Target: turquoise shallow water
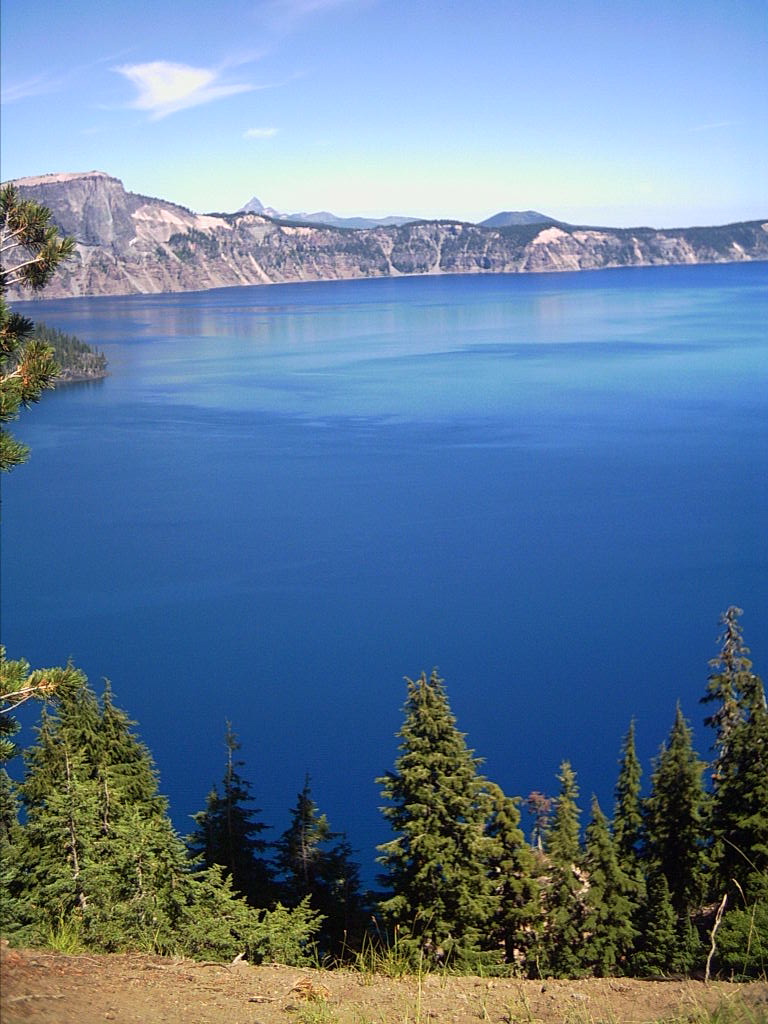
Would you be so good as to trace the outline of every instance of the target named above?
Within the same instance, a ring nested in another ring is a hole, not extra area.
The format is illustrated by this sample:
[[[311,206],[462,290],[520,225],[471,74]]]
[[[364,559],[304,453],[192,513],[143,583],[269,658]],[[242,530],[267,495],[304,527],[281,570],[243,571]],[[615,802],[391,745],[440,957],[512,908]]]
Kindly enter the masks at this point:
[[[393,763],[405,676],[440,667],[459,723],[491,776],[513,794],[553,790],[558,762],[569,757],[580,778],[585,810],[594,790],[609,811],[621,738],[634,715],[645,768],[667,733],[679,697],[704,755],[709,745],[699,706],[723,608],[739,603],[758,673],[768,674],[768,264],[755,264],[553,275],[426,278],[242,288],[187,295],[69,300],[33,304],[23,310],[105,349],[113,374],[103,382],[60,389],[23,417],[17,432],[33,447],[32,461],[3,480],[2,630],[10,654],[43,666],[73,657],[96,685],[106,675],[154,753],[180,831],[224,770],[224,719],[232,720],[264,819],[282,829],[306,770],[334,828],[347,830],[370,878],[374,844],[385,838],[374,779]]]

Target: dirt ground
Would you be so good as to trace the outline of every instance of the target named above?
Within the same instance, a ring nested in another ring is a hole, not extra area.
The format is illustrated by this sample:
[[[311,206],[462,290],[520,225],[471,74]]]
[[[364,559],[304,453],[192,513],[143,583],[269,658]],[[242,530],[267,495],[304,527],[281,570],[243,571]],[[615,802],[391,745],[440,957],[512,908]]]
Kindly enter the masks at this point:
[[[397,980],[350,971],[325,972],[272,965],[253,967],[244,962],[220,966],[141,955],[86,956],[4,949],[0,965],[0,1021],[4,1024],[101,1024],[106,1021],[122,1024],[177,1022],[188,1024],[441,1024],[475,1024],[480,1021],[504,1024],[629,1024],[665,1021],[698,1022],[704,1009],[714,1010],[727,1006],[734,1012],[722,1016],[723,1024],[763,1024],[768,1021],[768,983],[744,985],[682,981],[653,982],[618,979],[542,982],[435,976]]]

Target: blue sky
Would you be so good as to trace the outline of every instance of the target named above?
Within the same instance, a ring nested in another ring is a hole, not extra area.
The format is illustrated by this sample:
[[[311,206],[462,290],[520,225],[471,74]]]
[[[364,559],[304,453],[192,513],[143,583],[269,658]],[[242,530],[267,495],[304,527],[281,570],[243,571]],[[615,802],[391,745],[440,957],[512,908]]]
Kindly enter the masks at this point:
[[[2,1],[2,123],[0,171],[3,179],[60,171],[102,170],[121,178],[129,190],[173,200],[199,211],[234,211],[254,195],[283,212],[330,210],[340,215],[455,217],[475,222],[501,210],[531,208],[578,223],[667,226],[717,223],[768,216],[768,8],[766,0],[286,0],[192,0],[152,4],[112,0]]]

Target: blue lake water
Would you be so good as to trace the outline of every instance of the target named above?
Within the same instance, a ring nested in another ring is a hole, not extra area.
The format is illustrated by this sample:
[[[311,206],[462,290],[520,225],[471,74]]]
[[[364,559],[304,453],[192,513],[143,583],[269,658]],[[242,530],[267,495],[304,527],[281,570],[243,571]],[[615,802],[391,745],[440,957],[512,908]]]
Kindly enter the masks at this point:
[[[406,676],[440,668],[459,724],[491,777],[512,794],[555,790],[558,763],[570,758],[578,774],[585,813],[593,791],[610,814],[620,742],[633,715],[646,774],[681,701],[703,755],[710,745],[699,705],[724,608],[738,603],[758,673],[768,672],[768,263],[522,276],[466,276],[254,287],[191,294],[49,301],[17,308],[104,349],[112,374],[103,382],[61,388],[23,416],[16,432],[34,449],[30,462],[3,479],[2,633],[10,655],[43,667],[73,658],[96,686],[106,675],[156,759],[180,831],[223,773],[225,719],[232,721],[263,818],[280,832],[306,774],[333,828],[347,831],[370,880],[376,843],[387,839],[375,778],[394,764]]]

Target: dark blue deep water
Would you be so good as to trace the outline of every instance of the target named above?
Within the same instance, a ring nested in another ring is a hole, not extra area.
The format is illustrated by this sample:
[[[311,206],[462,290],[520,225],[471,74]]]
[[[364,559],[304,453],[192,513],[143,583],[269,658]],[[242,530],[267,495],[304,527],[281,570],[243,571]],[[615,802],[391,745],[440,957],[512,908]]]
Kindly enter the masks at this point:
[[[306,774],[333,828],[347,831],[370,880],[376,843],[386,839],[375,778],[394,763],[406,676],[440,668],[459,724],[491,777],[512,794],[555,790],[558,764],[567,757],[577,770],[585,812],[594,791],[610,814],[620,742],[633,715],[646,777],[680,700],[704,756],[710,744],[699,707],[723,609],[737,603],[758,673],[768,674],[768,263],[551,275],[420,278],[242,288],[194,294],[42,302],[19,309],[105,349],[112,373],[105,382],[61,388],[23,416],[16,432],[34,449],[31,461],[3,479],[2,632],[9,654],[41,667],[74,658],[98,690],[105,675],[153,753],[180,832],[224,771],[224,720],[232,721],[263,818],[281,832]]]

